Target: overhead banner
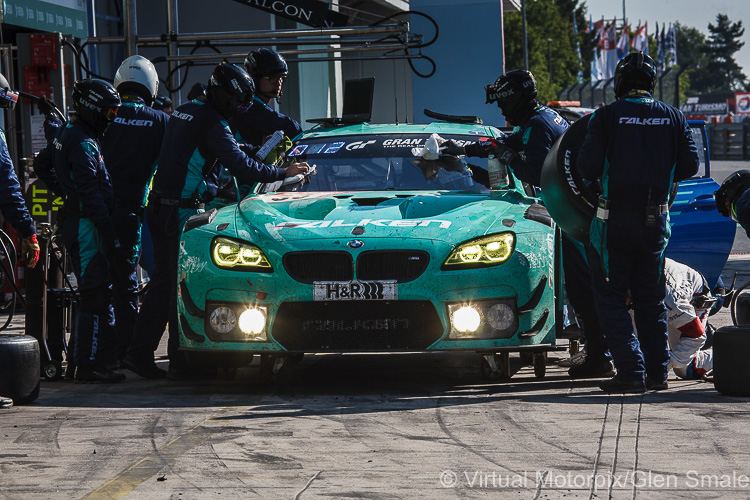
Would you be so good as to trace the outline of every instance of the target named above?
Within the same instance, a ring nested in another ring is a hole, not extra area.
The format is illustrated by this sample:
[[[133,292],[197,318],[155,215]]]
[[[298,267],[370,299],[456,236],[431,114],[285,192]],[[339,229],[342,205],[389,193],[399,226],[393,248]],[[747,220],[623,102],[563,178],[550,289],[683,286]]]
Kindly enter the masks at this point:
[[[700,96],[688,97],[687,102],[681,105],[680,110],[686,115],[726,115],[729,111],[728,97],[732,96],[720,95],[704,95]]]
[[[240,3],[307,25],[313,27],[320,28],[341,27],[346,26],[348,19],[347,15],[329,9],[329,4],[318,0],[234,0]]]
[[[88,34],[87,25],[87,12],[86,3],[79,0],[2,0],[2,22],[14,25],[50,32],[59,32],[81,38],[86,38]]]

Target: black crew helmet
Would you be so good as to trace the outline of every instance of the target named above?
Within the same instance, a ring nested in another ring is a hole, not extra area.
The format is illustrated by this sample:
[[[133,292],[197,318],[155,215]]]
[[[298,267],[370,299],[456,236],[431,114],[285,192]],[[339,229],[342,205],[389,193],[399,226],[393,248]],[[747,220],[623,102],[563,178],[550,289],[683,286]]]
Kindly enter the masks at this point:
[[[11,89],[9,84],[7,80],[4,75],[0,74],[0,108],[4,108],[13,109],[18,101],[19,93]]]
[[[102,79],[80,79],[73,84],[72,97],[77,117],[95,130],[99,135],[103,134],[110,122],[114,120],[121,105],[120,95],[112,85]]]
[[[634,52],[627,55],[618,62],[615,72],[614,79],[614,89],[615,97],[619,99],[631,90],[642,90],[647,91],[653,94],[655,88],[657,72],[654,60],[648,55],[641,52]]]
[[[234,64],[222,62],[216,66],[208,82],[206,90],[207,101],[225,118],[229,119],[238,113],[245,112],[250,106],[255,93],[255,87],[252,79],[245,70]]]
[[[492,84],[485,86],[487,105],[496,101],[504,116],[514,123],[519,123],[525,114],[536,105],[537,89],[536,81],[532,73],[526,70],[511,70],[502,75]]]
[[[244,62],[245,69],[252,78],[271,76],[282,76],[286,77],[288,74],[288,66],[283,56],[274,50],[267,48],[262,48],[253,51],[248,54]]]
[[[167,96],[157,94],[154,100],[152,107],[159,110],[163,110],[166,108],[172,108],[173,104],[172,99]]]
[[[205,97],[206,85],[197,81],[190,89],[187,94],[187,99],[191,101],[198,98]]]
[[[722,183],[720,187],[714,194],[715,203],[720,214],[726,217],[730,217],[737,222],[737,216],[734,210],[734,205],[739,197],[750,188],[750,170],[746,169],[742,169],[735,172],[726,178]]]

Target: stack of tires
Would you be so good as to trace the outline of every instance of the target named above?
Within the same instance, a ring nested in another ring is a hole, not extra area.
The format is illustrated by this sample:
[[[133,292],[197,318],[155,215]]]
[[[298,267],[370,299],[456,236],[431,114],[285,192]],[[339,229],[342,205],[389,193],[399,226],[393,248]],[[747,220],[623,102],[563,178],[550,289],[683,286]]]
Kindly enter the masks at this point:
[[[747,285],[736,291],[731,308],[735,325],[719,328],[714,335],[714,369],[713,373],[715,387],[720,393],[731,396],[750,396],[750,366],[747,362],[747,355],[750,351],[750,293],[741,293],[746,289]]]
[[[39,395],[40,383],[40,353],[38,341],[33,336],[1,333],[0,338],[0,397],[11,398],[15,404],[26,404],[35,401]]]

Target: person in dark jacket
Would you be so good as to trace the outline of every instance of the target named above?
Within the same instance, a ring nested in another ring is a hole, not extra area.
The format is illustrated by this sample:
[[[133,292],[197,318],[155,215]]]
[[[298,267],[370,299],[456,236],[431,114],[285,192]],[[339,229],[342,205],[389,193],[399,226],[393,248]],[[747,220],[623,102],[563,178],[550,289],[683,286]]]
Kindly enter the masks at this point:
[[[110,383],[122,381],[126,375],[107,369],[102,353],[113,343],[114,314],[111,304],[112,275],[124,280],[131,265],[117,238],[111,214],[113,203],[111,182],[103,160],[99,139],[116,115],[121,104],[119,93],[108,83],[97,79],[82,79],[74,83],[72,95],[76,115],[55,134],[48,146],[37,155],[34,164],[35,171],[51,191],[65,198],[61,228],[64,244],[71,259],[78,286],[79,301],[76,311],[73,360],[75,365],[75,381],[80,382],[95,382]]]
[[[294,164],[284,169],[258,163],[242,151],[233,136],[227,122],[237,114],[245,112],[252,102],[254,91],[253,81],[243,68],[222,62],[214,70],[207,85],[205,101],[193,100],[178,107],[173,113],[168,123],[148,204],[146,214],[154,245],[155,269],[137,319],[135,333],[123,365],[143,377],[152,378],[167,376],[173,379],[191,378],[195,375],[178,349],[177,310],[176,302],[178,249],[181,230],[188,218],[202,211],[205,203],[211,201],[217,190],[218,172],[221,164],[242,183],[269,182],[308,172],[309,166],[305,163]],[[168,347],[169,369],[166,373],[154,363],[154,353],[168,323],[169,327]]]
[[[5,219],[20,233],[22,246],[20,254],[25,259],[27,267],[32,268],[38,263],[40,249],[37,239],[35,226],[26,206],[20,184],[8,149],[4,131],[0,129],[0,180],[0,211]],[[6,78],[0,73],[0,108],[13,109],[17,102],[19,94],[11,89]]]
[[[497,79],[495,83],[485,87],[487,103],[496,102],[509,123],[519,128],[499,142],[491,143],[473,143],[462,146],[450,140],[445,150],[448,154],[465,154],[469,156],[486,157],[493,154],[509,167],[520,180],[536,188],[540,186],[541,173],[545,158],[555,142],[569,127],[568,122],[555,111],[538,103],[536,81],[528,70],[511,70]],[[586,359],[584,363],[570,368],[569,375],[574,378],[606,377],[614,374],[614,367],[607,349],[602,339],[597,313],[594,304],[590,270],[586,258],[585,245],[563,233],[562,246],[565,287],[582,334],[586,339]]]
[[[666,389],[669,358],[667,343],[667,311],[665,305],[664,253],[670,234],[668,207],[672,184],[697,174],[700,158],[684,115],[677,109],[653,98],[656,75],[655,63],[648,55],[638,52],[629,54],[617,64],[614,81],[616,101],[592,113],[584,141],[578,155],[578,167],[583,178],[601,182],[603,190],[590,231],[589,261],[592,271],[596,302],[600,323],[617,370],[617,376],[600,383],[601,389],[608,392],[640,392]],[[636,336],[626,304],[629,291],[631,295],[634,319],[638,332]]]
[[[116,359],[110,360],[112,364],[121,362],[125,357],[132,335],[138,308],[138,283],[136,272],[140,255],[143,208],[145,204],[147,188],[155,169],[169,115],[150,107],[158,91],[158,75],[152,62],[137,54],[124,60],[115,75],[114,85],[121,97],[122,104],[114,121],[109,126],[101,141],[103,156],[112,184],[114,202],[112,218],[117,238],[132,264],[126,281],[114,283],[113,292],[115,316]]]
[[[235,116],[229,123],[238,142],[257,147],[261,146],[266,138],[277,130],[281,130],[289,139],[293,139],[303,131],[297,121],[275,110],[270,103],[274,99],[279,99],[282,94],[282,86],[288,74],[288,67],[284,58],[276,51],[266,48],[251,51],[245,59],[244,66],[248,74],[252,77],[255,87],[255,94],[252,105],[247,112]]]
[[[740,225],[745,230],[748,237],[750,237],[750,170],[744,169],[735,172],[726,178],[722,183],[720,189],[715,192],[714,196],[717,208],[720,214],[726,217],[729,217]]]
[[[25,259],[27,268],[34,268],[38,262],[40,250],[33,221],[25,204],[20,184],[8,150],[4,131],[0,128],[0,179],[4,180],[0,184],[0,211],[5,219],[18,231],[22,239],[21,243],[22,247],[20,255]],[[19,94],[11,89],[6,78],[0,73],[0,108],[13,110],[18,100]],[[13,404],[13,399],[0,395],[0,408],[10,408]]]

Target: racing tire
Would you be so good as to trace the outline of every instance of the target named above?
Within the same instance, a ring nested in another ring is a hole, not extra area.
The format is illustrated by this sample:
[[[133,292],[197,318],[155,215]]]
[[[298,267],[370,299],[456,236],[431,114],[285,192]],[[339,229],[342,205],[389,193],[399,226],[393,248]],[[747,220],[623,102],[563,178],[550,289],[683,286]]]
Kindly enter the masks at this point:
[[[746,360],[747,353],[750,352],[750,325],[723,326],[714,333],[714,361],[713,378],[716,390],[724,395],[733,396],[750,396],[750,385],[747,381],[750,377],[750,366]]]
[[[588,242],[591,222],[594,216],[598,199],[598,194],[585,185],[577,169],[577,156],[586,134],[588,119],[583,119],[575,122],[563,133],[553,145],[546,157],[541,172],[541,196],[550,215],[560,228],[569,235],[579,241]]]
[[[731,305],[732,307],[732,316],[735,325],[750,325],[750,291],[747,284],[744,287],[736,292]]]
[[[544,378],[546,374],[546,367],[548,356],[548,352],[543,352],[541,353],[534,353],[533,358],[533,363],[534,373],[537,378]]]
[[[0,396],[11,398],[15,404],[26,404],[35,401],[38,397],[40,389],[40,356],[39,343],[34,337],[26,335],[18,335],[0,334]]]

